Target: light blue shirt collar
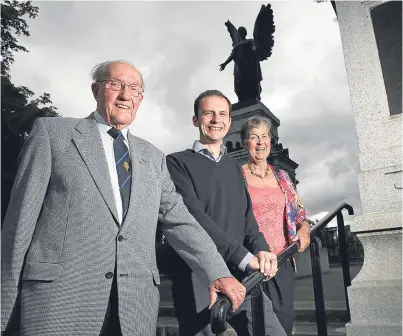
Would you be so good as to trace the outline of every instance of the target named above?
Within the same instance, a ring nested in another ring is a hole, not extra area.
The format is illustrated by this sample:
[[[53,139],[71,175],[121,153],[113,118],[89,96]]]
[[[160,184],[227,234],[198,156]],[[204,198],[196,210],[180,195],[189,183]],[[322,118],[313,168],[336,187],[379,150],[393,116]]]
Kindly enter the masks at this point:
[[[221,145],[220,154],[218,158],[216,160],[214,157],[208,149],[198,140],[197,140],[193,142],[192,150],[194,151],[205,156],[214,161],[218,162],[221,160],[222,156],[226,154],[227,150],[227,149],[222,143]]]

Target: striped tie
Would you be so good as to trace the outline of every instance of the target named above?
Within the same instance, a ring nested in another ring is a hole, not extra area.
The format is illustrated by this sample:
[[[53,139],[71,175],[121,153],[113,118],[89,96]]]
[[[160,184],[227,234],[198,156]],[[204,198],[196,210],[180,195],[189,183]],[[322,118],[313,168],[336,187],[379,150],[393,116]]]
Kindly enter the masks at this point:
[[[122,223],[125,218],[128,209],[130,196],[131,186],[131,163],[128,148],[124,142],[124,138],[121,132],[111,128],[107,133],[114,138],[114,145],[113,143],[115,158],[116,166],[122,202]]]

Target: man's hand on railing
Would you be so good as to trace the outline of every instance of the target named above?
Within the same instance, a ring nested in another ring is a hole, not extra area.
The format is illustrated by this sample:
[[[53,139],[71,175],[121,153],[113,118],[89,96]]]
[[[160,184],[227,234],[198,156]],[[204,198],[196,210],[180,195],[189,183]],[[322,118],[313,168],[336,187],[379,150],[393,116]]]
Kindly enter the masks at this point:
[[[274,277],[277,272],[278,268],[277,263],[277,256],[273,253],[265,251],[261,251],[259,252],[258,252],[255,258],[252,258],[248,265],[252,270],[260,270],[260,272],[264,274],[264,275],[267,280],[273,277]]]
[[[237,310],[245,299],[246,291],[245,287],[236,279],[233,277],[224,277],[214,281],[209,287],[210,297],[210,301],[209,310],[213,306],[217,299],[218,295],[217,293],[221,293],[225,295],[231,300],[232,306],[233,311]]]

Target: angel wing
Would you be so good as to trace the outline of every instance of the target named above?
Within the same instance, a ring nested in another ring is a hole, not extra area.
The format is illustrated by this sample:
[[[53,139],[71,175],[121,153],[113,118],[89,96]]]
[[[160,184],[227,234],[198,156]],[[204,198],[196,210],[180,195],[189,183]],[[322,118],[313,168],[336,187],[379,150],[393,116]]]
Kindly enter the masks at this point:
[[[258,15],[255,22],[253,35],[256,47],[256,52],[261,62],[262,61],[268,59],[272,54],[272,49],[274,45],[274,37],[273,35],[275,31],[273,12],[270,3],[266,6],[263,4]]]
[[[238,31],[234,25],[228,20],[225,23],[226,26],[232,40],[232,46],[234,46],[241,41],[241,38],[238,32]]]

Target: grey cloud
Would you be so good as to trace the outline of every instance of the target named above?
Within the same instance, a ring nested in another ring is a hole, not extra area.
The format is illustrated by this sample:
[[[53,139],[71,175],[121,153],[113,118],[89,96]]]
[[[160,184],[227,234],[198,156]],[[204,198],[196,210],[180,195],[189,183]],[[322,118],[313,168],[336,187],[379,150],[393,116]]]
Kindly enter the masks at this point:
[[[223,22],[229,19],[237,26],[244,25],[251,37],[255,18],[262,4],[257,2],[78,2],[43,2],[35,2],[40,8],[39,17],[35,20],[28,20],[32,36],[20,39],[32,53],[17,55],[12,75],[17,83],[26,85],[37,92],[50,92],[56,105],[64,116],[86,116],[95,107],[89,88],[89,73],[93,65],[104,60],[124,58],[135,63],[145,74],[146,86],[145,98],[133,127],[135,134],[150,140],[166,153],[189,147],[198,134],[191,121],[194,98],[202,91],[212,88],[222,90],[233,102],[237,101],[233,88],[232,64],[220,73],[217,66],[227,58],[231,50],[231,40]],[[300,164],[296,174],[300,181],[299,188],[310,215],[328,211],[340,200],[348,198],[359,211],[360,205],[357,180],[358,150],[353,117],[351,110],[343,57],[337,23],[333,22],[334,14],[330,5],[296,1],[292,2],[273,2],[276,28],[273,56],[262,64],[264,82],[262,100],[281,121],[280,140],[290,151],[291,158]]]
[[[280,138],[283,143],[290,151],[290,157],[300,165],[297,171],[297,177],[300,182],[299,188],[304,195],[306,205],[311,214],[329,210],[343,200],[348,200],[356,209],[357,214],[361,211],[357,178],[358,168],[358,147],[353,115],[351,110],[346,82],[341,80],[346,75],[341,71],[334,73],[333,62],[328,65],[321,67],[323,76],[320,81],[313,81],[311,86],[306,88],[297,95],[287,110],[298,115],[285,118],[279,129]],[[312,115],[302,113],[307,110]]]

